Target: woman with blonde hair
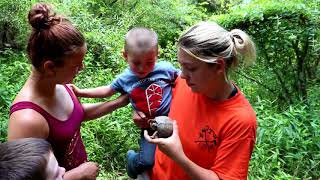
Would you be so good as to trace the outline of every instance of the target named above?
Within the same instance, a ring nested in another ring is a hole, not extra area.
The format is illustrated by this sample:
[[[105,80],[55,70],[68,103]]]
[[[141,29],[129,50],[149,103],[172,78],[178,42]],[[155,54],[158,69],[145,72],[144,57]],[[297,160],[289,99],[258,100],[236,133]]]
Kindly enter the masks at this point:
[[[247,179],[249,161],[255,144],[257,124],[255,113],[251,106],[240,90],[228,77],[229,70],[236,67],[241,59],[246,63],[252,62],[256,57],[254,44],[246,33],[240,30],[236,29],[229,32],[217,24],[210,22],[202,22],[193,26],[180,36],[178,43],[178,60],[182,70],[181,76],[177,78],[173,92],[173,97],[169,117],[174,120],[174,126],[173,135],[168,138],[152,138],[145,132],[145,138],[150,142],[158,145],[155,157],[155,165],[153,169],[149,174],[151,179],[172,180],[179,179],[206,179],[210,180],[221,179]],[[144,115],[140,112],[135,112],[134,119],[137,125],[142,126],[146,126]]]

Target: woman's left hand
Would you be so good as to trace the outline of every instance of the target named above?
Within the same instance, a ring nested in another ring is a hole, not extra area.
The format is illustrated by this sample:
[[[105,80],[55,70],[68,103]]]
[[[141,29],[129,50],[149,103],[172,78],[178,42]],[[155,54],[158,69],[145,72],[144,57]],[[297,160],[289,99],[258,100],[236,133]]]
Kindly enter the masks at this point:
[[[159,149],[164,153],[171,158],[176,161],[178,161],[185,157],[179,136],[178,129],[178,127],[176,121],[173,121],[173,133],[170,137],[166,138],[156,138],[154,139],[149,136],[147,130],[144,131],[144,136],[147,141],[154,144],[157,144]]]

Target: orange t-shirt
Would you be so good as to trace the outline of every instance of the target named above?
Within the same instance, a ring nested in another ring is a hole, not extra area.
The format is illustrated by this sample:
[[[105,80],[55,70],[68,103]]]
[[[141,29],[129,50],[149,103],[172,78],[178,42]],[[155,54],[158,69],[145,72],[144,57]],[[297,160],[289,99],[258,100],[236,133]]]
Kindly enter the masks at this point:
[[[177,121],[180,137],[184,152],[189,159],[203,168],[212,170],[218,175],[220,179],[227,180],[232,180],[247,179],[248,166],[255,142],[257,125],[255,114],[251,106],[239,89],[237,94],[232,98],[222,101],[214,101],[203,95],[197,93],[193,93],[184,80],[179,77],[176,81],[176,86],[173,92],[173,97],[169,117]],[[151,180],[181,180],[190,179],[181,167],[157,148],[155,156],[155,166],[150,174]]]

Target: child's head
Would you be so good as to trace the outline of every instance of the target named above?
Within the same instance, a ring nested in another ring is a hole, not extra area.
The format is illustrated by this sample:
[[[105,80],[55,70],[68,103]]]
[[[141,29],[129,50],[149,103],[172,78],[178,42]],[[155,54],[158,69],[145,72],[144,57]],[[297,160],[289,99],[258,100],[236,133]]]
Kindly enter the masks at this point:
[[[123,55],[129,65],[131,70],[139,77],[142,78],[146,76],[153,70],[158,54],[158,39],[157,34],[153,31],[149,29],[145,28],[139,28],[134,28],[129,31],[126,35],[125,38],[125,43]]]
[[[16,140],[7,142],[0,144],[0,179],[7,180],[30,180],[34,179],[45,180],[62,180],[65,172],[64,168],[59,167],[56,159],[52,151],[49,143],[43,139],[33,138],[24,138]]]

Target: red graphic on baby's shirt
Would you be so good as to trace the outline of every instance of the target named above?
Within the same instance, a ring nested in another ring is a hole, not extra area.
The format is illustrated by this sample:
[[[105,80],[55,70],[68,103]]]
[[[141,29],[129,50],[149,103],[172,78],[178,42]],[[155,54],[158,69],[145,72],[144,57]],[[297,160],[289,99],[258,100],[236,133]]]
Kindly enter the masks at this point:
[[[154,116],[156,111],[157,111],[161,104],[162,100],[163,92],[162,88],[158,85],[154,83],[150,85],[145,89],[143,89],[139,87],[134,89],[131,93],[131,97],[134,103],[135,103],[138,110],[142,111],[150,116]]]

